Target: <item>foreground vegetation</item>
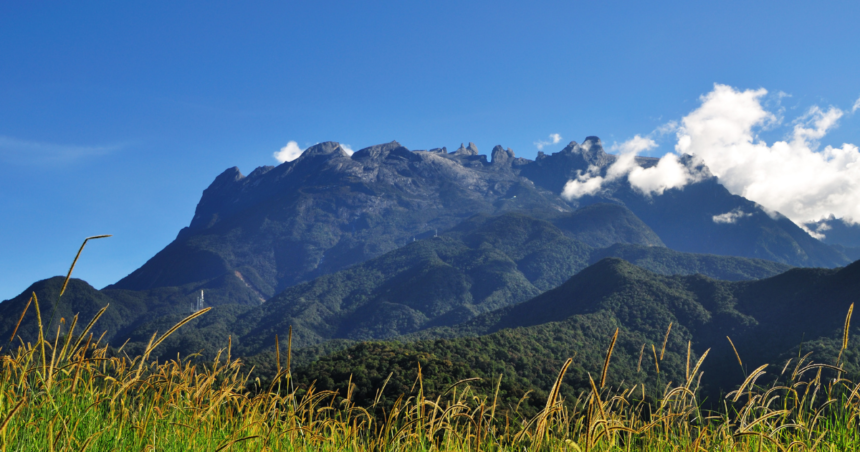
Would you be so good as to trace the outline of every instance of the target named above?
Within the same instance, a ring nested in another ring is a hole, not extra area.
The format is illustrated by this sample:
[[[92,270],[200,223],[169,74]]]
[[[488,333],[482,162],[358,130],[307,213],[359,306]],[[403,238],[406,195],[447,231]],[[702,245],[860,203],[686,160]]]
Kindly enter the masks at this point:
[[[749,374],[741,386],[727,395],[720,411],[704,412],[697,397],[700,368],[707,352],[696,363],[688,359],[685,381],[666,384],[656,401],[645,396],[649,389],[640,384],[615,388],[606,386],[607,370],[618,334],[609,339],[603,373],[589,378],[589,387],[574,398],[561,397],[561,383],[573,360],[566,360],[542,408],[535,416],[524,416],[518,408],[498,404],[499,379],[493,392],[478,391],[472,380],[464,379],[433,393],[425,392],[419,364],[413,388],[385,406],[377,404],[386,387],[377,388],[376,402],[362,407],[353,403],[354,384],[344,393],[297,388],[290,371],[290,349],[286,349],[286,365],[269,384],[250,380],[250,371],[226,349],[211,363],[195,362],[194,356],[160,363],[149,359],[150,352],[175,330],[208,310],[196,312],[159,337],[153,336],[144,354],[133,359],[101,343],[91,330],[103,310],[77,335],[77,317],[70,322],[68,335],[47,336],[43,330],[36,344],[19,343],[13,352],[3,357],[0,385],[0,447],[3,451],[116,450],[235,450],[582,450],[852,450],[860,445],[856,423],[860,417],[860,385],[842,379],[838,365],[814,364],[805,356],[790,360],[778,371],[763,365]],[[38,301],[34,295],[32,305],[41,320]],[[770,372],[779,377],[763,385]],[[658,363],[658,351],[654,349],[654,364]]]

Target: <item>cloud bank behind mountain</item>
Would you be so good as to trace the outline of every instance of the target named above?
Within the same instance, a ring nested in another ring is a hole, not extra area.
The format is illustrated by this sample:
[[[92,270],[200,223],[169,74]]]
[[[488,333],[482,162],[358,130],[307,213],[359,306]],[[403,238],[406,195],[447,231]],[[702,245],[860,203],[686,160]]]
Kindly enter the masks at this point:
[[[640,153],[658,146],[651,136],[634,138],[612,148],[618,151],[618,158],[601,177],[596,168],[568,182],[562,195],[570,199],[598,193],[606,182],[626,177],[631,186],[646,195],[661,195],[665,189],[680,188],[704,177],[694,168],[702,162],[731,193],[743,196],[762,205],[767,210],[780,212],[799,225],[833,215],[852,222],[860,221],[860,151],[855,144],[846,143],[838,147],[828,145],[820,150],[820,142],[848,112],[833,106],[825,108],[813,106],[791,123],[791,132],[782,140],[769,144],[758,137],[759,132],[782,124],[783,118],[764,107],[762,100],[767,93],[765,89],[741,90],[725,85],[715,84],[713,91],[700,97],[701,105],[676,123],[672,121],[650,135],[675,132],[675,150],[663,156],[655,166],[643,168],[634,159]],[[693,159],[683,159],[682,155],[691,155]]]

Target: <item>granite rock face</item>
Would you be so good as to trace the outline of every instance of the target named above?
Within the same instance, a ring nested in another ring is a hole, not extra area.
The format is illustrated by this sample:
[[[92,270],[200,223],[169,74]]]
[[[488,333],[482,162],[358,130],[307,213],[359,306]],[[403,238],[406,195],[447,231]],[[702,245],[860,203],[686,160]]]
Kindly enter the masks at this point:
[[[502,151],[504,161],[488,162],[472,143],[451,153],[441,149],[429,151],[410,151],[395,141],[362,149],[350,156],[336,142],[325,142],[309,148],[296,160],[274,167],[261,167],[245,177],[235,168],[227,169],[205,190],[190,225],[179,233],[177,239],[143,266],[116,284],[115,288],[139,290],[165,286],[178,286],[216,278],[226,272],[238,272],[253,290],[268,298],[285,288],[321,275],[331,273],[400,247],[416,238],[428,237],[452,227],[474,214],[491,214],[513,210],[559,212],[573,211],[572,207],[554,193],[538,187],[529,179],[519,176],[514,164],[522,165],[526,160],[513,157],[513,151]]]
[[[179,233],[176,240],[113,288],[139,290],[173,286],[194,286],[232,273],[255,295],[248,299],[268,299],[289,286],[343,269],[451,228],[473,215],[521,211],[542,219],[567,213],[594,203],[609,203],[627,207],[646,223],[667,247],[681,251],[761,258],[792,265],[834,267],[850,262],[842,251],[816,240],[784,217],[766,212],[753,202],[731,194],[700,166],[703,181],[650,197],[634,191],[624,179],[614,181],[597,194],[569,201],[559,196],[565,184],[585,170],[604,175],[617,156],[606,153],[599,138],[591,136],[580,144],[573,142],[554,154],[540,153],[535,161],[516,157],[513,151],[496,145],[489,161],[472,142],[449,153],[445,148],[411,151],[395,141],[361,149],[350,156],[337,142],[323,142],[307,149],[298,159],[273,167],[261,167],[244,177],[236,167],[226,170],[204,191],[190,225]],[[734,210],[747,214],[734,224],[720,223],[713,218]],[[640,166],[655,165],[655,158],[638,158]]]

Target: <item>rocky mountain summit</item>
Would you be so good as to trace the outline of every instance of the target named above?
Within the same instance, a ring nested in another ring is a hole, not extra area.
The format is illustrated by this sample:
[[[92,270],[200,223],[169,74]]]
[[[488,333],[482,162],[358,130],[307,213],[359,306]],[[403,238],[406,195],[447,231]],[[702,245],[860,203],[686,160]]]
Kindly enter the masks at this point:
[[[555,212],[567,212],[574,209],[553,193],[518,175],[514,168],[528,164],[526,159],[516,158],[511,150],[494,149],[495,158],[490,163],[471,143],[449,154],[443,149],[412,152],[396,142],[365,148],[349,156],[338,143],[328,142],[310,147],[296,160],[274,167],[261,167],[244,177],[236,167],[225,170],[204,192],[190,225],[181,231],[176,240],[141,268],[116,284],[116,288],[140,290],[164,286],[176,286],[212,279],[228,272],[237,272],[263,299],[299,282],[342,269],[402,246],[413,240],[434,235],[478,213],[489,214],[512,210]]]
[[[572,142],[559,152],[548,155],[540,153],[535,161],[516,157],[513,151],[496,145],[489,161],[472,142],[449,153],[445,148],[412,151],[395,142],[368,147],[349,155],[337,142],[326,142],[310,147],[296,160],[273,167],[260,167],[245,177],[236,167],[226,170],[205,190],[190,225],[182,230],[174,241],[142,267],[115,284],[113,288],[140,290],[171,286],[199,285],[227,274],[240,280],[257,300],[264,300],[295,284],[360,263],[418,239],[429,237],[451,228],[473,215],[520,211],[544,219],[591,204],[607,202],[626,206],[655,232],[666,246],[680,251],[762,258],[791,265],[834,267],[850,262],[844,253],[813,238],[785,217],[767,212],[753,202],[731,194],[712,176],[686,187],[651,196],[638,193],[621,179],[595,195],[567,201],[560,196],[565,183],[590,168],[604,173],[617,157],[605,152],[598,137],[587,137],[582,145]],[[732,223],[718,221],[721,215],[739,211],[740,219]],[[639,158],[638,163],[645,167],[655,164],[657,159]]]

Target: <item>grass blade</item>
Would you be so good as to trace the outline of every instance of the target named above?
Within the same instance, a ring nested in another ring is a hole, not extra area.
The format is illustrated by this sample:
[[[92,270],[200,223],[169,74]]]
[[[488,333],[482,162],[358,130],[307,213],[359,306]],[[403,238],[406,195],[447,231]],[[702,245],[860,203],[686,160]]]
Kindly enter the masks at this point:
[[[726,336],[732,347],[738,361],[743,371],[743,366],[742,361],[733,342],[729,336]]]
[[[664,358],[665,351],[669,335],[671,331],[673,324],[671,321],[666,332],[662,346],[661,351],[660,358],[661,362]]]
[[[600,382],[600,388],[605,387],[606,378],[610,361],[611,356],[618,337],[619,331],[617,327],[613,336],[607,353],[605,359]]]
[[[3,433],[7,425],[16,412],[25,404],[27,398],[23,398],[16,404],[3,421],[0,425],[0,434]]]
[[[33,300],[33,295],[31,295],[22,313],[10,338],[9,342],[12,342],[17,333],[17,332],[26,313],[29,307]]]
[[[656,370],[658,375],[659,375],[660,372],[659,367],[659,362],[658,358],[654,344],[652,344],[652,350],[654,357]]]
[[[89,240],[93,240],[103,238],[110,237],[113,235],[98,235],[85,238],[71,265],[59,294],[58,299],[63,295],[66,289],[72,273],[79,258],[85,246]]]
[[[192,320],[203,315],[208,312],[213,308],[207,307],[188,316],[184,319],[176,324],[169,330],[165,333],[156,341],[149,346],[144,353],[144,356],[148,356],[151,352],[155,348],[168,337],[178,329]]]

